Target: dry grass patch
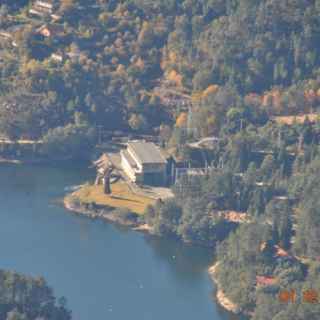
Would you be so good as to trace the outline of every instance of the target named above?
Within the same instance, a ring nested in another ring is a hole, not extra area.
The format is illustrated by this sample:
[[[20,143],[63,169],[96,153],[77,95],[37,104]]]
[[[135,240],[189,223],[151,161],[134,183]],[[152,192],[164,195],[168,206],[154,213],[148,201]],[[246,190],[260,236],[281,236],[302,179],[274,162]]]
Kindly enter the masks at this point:
[[[104,205],[109,206],[115,208],[124,208],[128,209],[133,212],[139,214],[143,214],[147,206],[155,203],[155,200],[147,197],[134,194],[126,183],[122,181],[119,181],[111,185],[112,195],[105,195],[103,191],[103,186],[87,185],[84,186],[73,194],[75,198],[77,198],[83,203],[90,203],[94,202],[98,205]]]
[[[310,114],[308,114],[292,116],[277,116],[273,118],[278,124],[284,124],[291,125],[295,123],[299,124],[303,124],[306,120],[307,119],[312,123],[316,122],[319,118],[319,115],[314,113]]]

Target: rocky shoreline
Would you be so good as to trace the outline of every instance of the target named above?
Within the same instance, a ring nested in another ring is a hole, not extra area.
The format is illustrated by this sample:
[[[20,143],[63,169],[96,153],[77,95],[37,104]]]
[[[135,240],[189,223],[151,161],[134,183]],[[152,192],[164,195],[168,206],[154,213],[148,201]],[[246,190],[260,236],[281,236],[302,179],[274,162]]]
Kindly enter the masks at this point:
[[[79,215],[85,216],[92,219],[99,219],[103,220],[123,226],[131,228],[135,231],[145,232],[151,234],[153,233],[152,227],[145,223],[142,223],[134,219],[126,217],[120,216],[122,215],[117,213],[113,208],[97,208],[91,209],[85,206],[80,204],[76,204],[71,200],[72,194],[65,197],[63,203],[64,207],[69,211]]]
[[[236,314],[240,314],[241,310],[237,304],[235,303],[229,298],[226,295],[223,291],[221,287],[221,285],[218,281],[216,275],[217,269],[220,263],[221,262],[217,262],[207,270],[213,282],[216,284],[217,288],[216,297],[218,302],[222,307],[231,312]]]

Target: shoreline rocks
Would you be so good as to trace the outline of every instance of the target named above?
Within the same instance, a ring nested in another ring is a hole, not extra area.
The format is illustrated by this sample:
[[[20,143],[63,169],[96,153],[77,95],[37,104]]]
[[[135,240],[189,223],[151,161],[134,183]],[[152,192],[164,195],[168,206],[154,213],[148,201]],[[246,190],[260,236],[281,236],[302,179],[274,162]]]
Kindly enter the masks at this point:
[[[235,303],[229,298],[226,295],[223,291],[221,287],[221,285],[217,279],[216,275],[217,269],[220,263],[221,262],[217,262],[207,270],[213,282],[216,284],[217,288],[216,297],[219,304],[228,311],[237,314],[241,313],[241,310],[237,304]]]
[[[128,217],[121,216],[121,214],[117,214],[113,208],[95,209],[89,209],[84,206],[80,204],[75,204],[70,201],[72,194],[64,198],[63,203],[65,208],[69,211],[79,215],[85,216],[92,219],[101,219],[113,223],[123,226],[131,228],[135,231],[145,232],[151,234],[152,234],[152,227],[145,223],[140,223],[131,219],[126,218]]]

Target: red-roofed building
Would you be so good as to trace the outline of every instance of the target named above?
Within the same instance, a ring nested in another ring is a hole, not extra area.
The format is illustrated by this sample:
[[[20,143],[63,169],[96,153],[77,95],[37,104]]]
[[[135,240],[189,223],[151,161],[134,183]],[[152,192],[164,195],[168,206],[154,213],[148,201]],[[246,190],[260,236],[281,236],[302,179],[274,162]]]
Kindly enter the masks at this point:
[[[262,276],[257,276],[256,279],[257,286],[271,286],[276,284],[277,282],[276,278],[272,277]]]
[[[52,37],[64,35],[64,28],[62,25],[56,24],[45,24],[35,31],[45,37]]]

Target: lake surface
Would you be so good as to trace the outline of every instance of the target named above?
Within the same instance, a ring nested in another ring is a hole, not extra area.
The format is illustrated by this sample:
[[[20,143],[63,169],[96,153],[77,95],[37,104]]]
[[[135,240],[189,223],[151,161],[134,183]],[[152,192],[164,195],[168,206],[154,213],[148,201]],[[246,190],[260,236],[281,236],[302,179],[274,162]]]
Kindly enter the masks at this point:
[[[212,263],[210,252],[206,249],[187,246],[174,241],[156,238],[111,225],[101,221],[94,221],[68,213],[55,202],[67,192],[67,188],[92,179],[92,173],[85,168],[63,168],[10,165],[0,164],[0,268],[9,269],[35,276],[43,275],[57,296],[66,296],[74,320],[172,320],[239,320],[240,318],[229,314],[216,305],[213,299],[213,286],[207,274],[207,268]]]

